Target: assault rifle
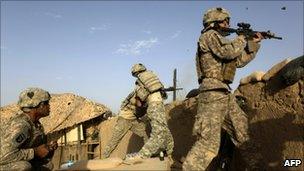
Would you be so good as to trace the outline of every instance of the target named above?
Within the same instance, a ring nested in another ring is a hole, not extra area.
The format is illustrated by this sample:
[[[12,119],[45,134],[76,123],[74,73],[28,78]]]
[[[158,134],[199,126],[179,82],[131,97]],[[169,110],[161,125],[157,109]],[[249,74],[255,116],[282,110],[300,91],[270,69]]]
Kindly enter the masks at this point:
[[[254,31],[249,27],[252,26],[248,23],[244,23],[242,22],[237,24],[238,28],[236,29],[230,28],[226,28],[222,30],[231,33],[235,33],[239,35],[243,35],[248,39],[253,39],[254,36],[255,38],[255,34],[259,32],[265,39],[275,39],[282,40],[282,37],[279,37],[275,36],[275,34],[269,31],[269,30],[265,32],[266,31]]]
[[[163,88],[161,92],[164,99],[167,99],[168,97],[167,92],[173,91],[174,92],[173,97],[173,100],[175,100],[175,95],[174,94],[175,94],[177,90],[183,90],[183,88],[169,87],[167,88]]]
[[[169,87],[168,88],[164,88],[163,91],[168,92],[170,91],[183,90],[183,88],[179,88]]]

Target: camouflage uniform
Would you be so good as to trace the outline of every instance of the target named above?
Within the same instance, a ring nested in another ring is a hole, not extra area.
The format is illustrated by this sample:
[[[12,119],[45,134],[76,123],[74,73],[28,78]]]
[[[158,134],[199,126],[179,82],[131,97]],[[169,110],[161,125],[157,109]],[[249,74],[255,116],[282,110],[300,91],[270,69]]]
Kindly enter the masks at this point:
[[[148,140],[148,136],[146,132],[146,124],[134,115],[136,114],[135,93],[133,92],[128,95],[128,97],[123,101],[116,124],[114,128],[113,134],[103,153],[103,158],[108,158],[113,150],[115,149],[118,144],[128,131],[129,130],[136,134],[137,135],[143,138],[144,142],[144,143]]]
[[[39,159],[35,158],[34,153],[34,148],[42,144],[46,144],[46,137],[43,127],[39,121],[37,123],[33,123],[27,114],[21,113],[9,120],[8,123],[1,125],[1,131],[0,135],[1,143],[0,166],[0,170],[32,170],[30,169],[39,170],[39,169],[46,170],[52,170],[53,166],[51,162],[49,157],[43,159]]]
[[[172,135],[168,127],[166,116],[165,108],[163,102],[162,92],[163,86],[157,76],[151,71],[147,71],[145,67],[141,64],[135,64],[132,69],[132,74],[138,78],[136,81],[136,88],[135,90],[136,96],[141,102],[147,106],[147,116],[150,121],[151,129],[151,133],[149,138],[142,148],[139,152],[139,155],[143,157],[150,157],[154,154],[158,153],[158,152],[166,150],[167,154],[171,155],[173,151],[174,143]],[[140,69],[136,69],[137,66]]]
[[[193,133],[198,136],[197,140],[188,154],[183,165],[183,170],[206,170],[213,158],[217,156],[219,150],[221,139],[221,130],[223,129],[229,134],[232,141],[237,147],[241,149],[247,164],[251,165],[251,169],[256,169],[258,164],[257,158],[258,159],[262,158],[257,154],[254,153],[246,154],[256,148],[252,145],[249,145],[248,124],[248,120],[246,115],[237,104],[235,97],[231,94],[229,85],[233,80],[236,68],[245,66],[248,63],[254,58],[259,48],[259,44],[252,42],[247,43],[243,37],[239,36],[233,40],[226,39],[218,32],[212,29],[204,31],[200,37],[198,43],[198,49],[196,58],[197,70],[200,86],[200,92],[198,102],[198,108],[194,126]]]
[[[151,132],[149,140],[148,140],[139,152],[139,154],[146,157],[150,157],[154,154],[158,153],[162,150],[166,150],[168,155],[171,155],[173,151],[174,143],[172,135],[168,127],[167,121],[166,118],[165,108],[163,102],[153,102],[149,104],[147,111],[147,116],[150,120],[150,124],[152,129]]]
[[[44,131],[43,127],[39,121],[33,122],[28,114],[21,112],[10,119],[5,124],[1,124],[0,133],[0,170],[52,170],[53,165],[50,161],[54,151],[48,153],[48,155],[42,159],[35,156],[35,152],[34,148],[46,143],[47,141]],[[20,93],[18,104],[19,108],[33,108],[38,106],[41,102],[45,102],[50,100],[50,94],[46,91],[42,89],[38,88],[29,88]],[[43,114],[46,116],[49,114],[49,110],[48,112]]]

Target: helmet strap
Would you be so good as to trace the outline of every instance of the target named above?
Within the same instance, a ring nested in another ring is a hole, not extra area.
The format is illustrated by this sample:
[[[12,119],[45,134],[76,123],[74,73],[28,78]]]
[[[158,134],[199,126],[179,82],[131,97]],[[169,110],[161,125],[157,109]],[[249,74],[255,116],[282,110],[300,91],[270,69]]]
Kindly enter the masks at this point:
[[[228,33],[227,30],[224,29],[219,26],[219,23],[221,22],[215,22],[214,30],[216,30],[220,35],[225,37],[230,35],[229,31]]]
[[[230,35],[230,31],[229,33],[228,31],[221,28],[219,28],[218,27],[217,32],[224,37],[225,37]]]
[[[203,33],[213,28],[215,23],[213,22],[209,24],[207,24],[205,25],[203,30],[200,32]]]

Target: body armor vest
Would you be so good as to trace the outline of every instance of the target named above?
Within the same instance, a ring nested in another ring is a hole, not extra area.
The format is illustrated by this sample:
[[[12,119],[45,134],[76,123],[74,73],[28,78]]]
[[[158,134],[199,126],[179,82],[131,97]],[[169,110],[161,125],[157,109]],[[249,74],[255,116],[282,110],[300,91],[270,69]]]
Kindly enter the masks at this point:
[[[163,88],[164,87],[158,78],[153,72],[149,71],[146,71],[141,73],[138,75],[138,79],[140,83],[141,82],[145,89],[146,89],[151,93],[155,92]]]
[[[210,51],[204,52],[202,52],[198,41],[198,46],[196,56],[196,66],[199,84],[205,78],[214,78],[223,82],[229,84],[233,82],[236,70],[237,59],[227,61],[219,58]]]
[[[234,59],[234,60],[226,62],[223,63],[222,71],[223,75],[223,81],[226,83],[231,84],[233,82],[236,71],[236,67],[237,69],[236,64],[237,64],[236,61],[238,59]]]
[[[137,86],[136,91],[136,95],[143,103],[149,95],[150,94],[148,90],[146,89],[145,88],[142,84],[142,83],[137,80],[136,82]]]
[[[136,92],[138,98],[139,96],[140,100],[144,102],[149,95],[164,88],[164,87],[158,78],[153,72],[149,71],[145,71],[145,72],[140,73],[136,82],[137,86]]]

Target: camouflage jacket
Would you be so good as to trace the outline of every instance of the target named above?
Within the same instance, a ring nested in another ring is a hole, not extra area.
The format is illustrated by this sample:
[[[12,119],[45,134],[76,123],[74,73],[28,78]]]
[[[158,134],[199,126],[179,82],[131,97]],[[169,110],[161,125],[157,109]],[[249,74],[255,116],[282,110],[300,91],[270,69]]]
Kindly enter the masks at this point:
[[[135,114],[136,110],[136,106],[135,91],[132,91],[126,98],[122,103],[121,108],[120,106],[119,116],[123,117],[125,119],[131,120],[135,120],[136,118]]]
[[[202,33],[199,39],[198,44],[198,48],[196,56],[196,66],[198,78],[201,85],[200,88],[201,90],[224,89],[229,89],[228,84],[224,80],[223,75],[225,71],[223,69],[224,63],[228,63],[231,61],[235,61],[235,68],[237,67],[239,68],[244,66],[250,62],[255,56],[259,48],[259,44],[255,43],[251,41],[247,42],[243,37],[239,36],[232,40],[228,39],[224,37],[218,32],[214,30],[209,30]],[[234,76],[234,72],[233,74],[232,81]],[[247,46],[250,44],[250,47]],[[249,49],[251,50],[244,50]]]
[[[1,124],[0,137],[0,146],[1,150],[0,157],[0,165],[8,164],[9,163],[19,161],[29,161],[34,159],[34,148],[42,144],[46,144],[46,136],[43,128],[40,122],[33,123],[28,115],[24,113],[19,113],[5,124]]]

